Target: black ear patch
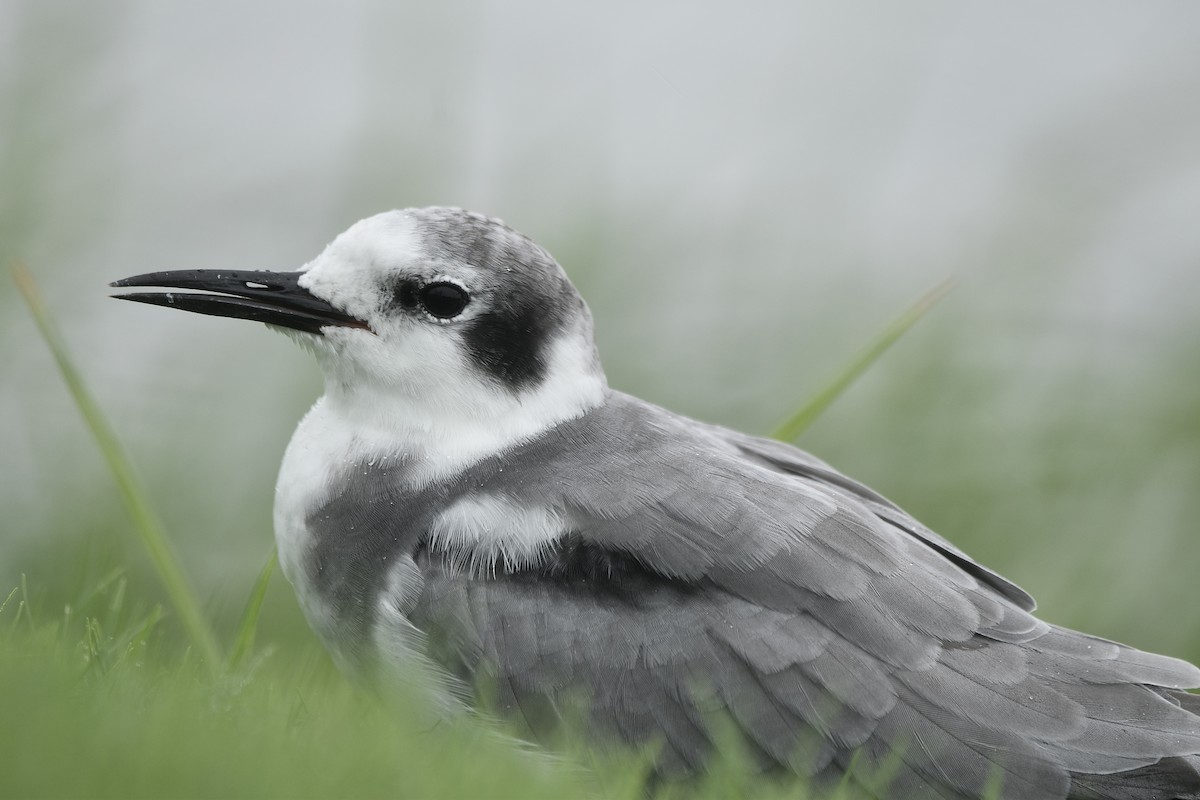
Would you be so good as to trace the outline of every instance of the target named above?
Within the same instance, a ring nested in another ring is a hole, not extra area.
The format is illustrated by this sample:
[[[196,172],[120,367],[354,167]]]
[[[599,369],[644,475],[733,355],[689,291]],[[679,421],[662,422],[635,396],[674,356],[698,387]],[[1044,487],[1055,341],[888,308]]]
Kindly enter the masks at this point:
[[[558,319],[559,313],[544,307],[547,303],[540,294],[532,293],[523,297],[499,298],[494,306],[471,321],[466,327],[464,339],[473,360],[486,372],[514,391],[535,387],[542,382],[548,367],[547,350],[553,335],[559,327]]]

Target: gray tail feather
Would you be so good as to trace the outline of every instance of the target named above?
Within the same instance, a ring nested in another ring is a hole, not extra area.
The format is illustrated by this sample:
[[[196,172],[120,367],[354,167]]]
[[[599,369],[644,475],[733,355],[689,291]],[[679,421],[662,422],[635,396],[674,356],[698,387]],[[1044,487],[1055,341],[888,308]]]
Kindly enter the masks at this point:
[[[1178,687],[1196,686],[1200,674],[1195,666],[1182,661],[1141,651],[1054,627],[1047,635],[1030,643],[1030,647],[1044,658],[1039,665],[1051,684],[1086,710],[1086,733],[1075,742],[1043,742],[1044,746],[1070,771],[1070,799],[1091,800],[1200,800],[1200,696]],[[1055,671],[1064,672],[1061,665],[1074,659],[1080,661],[1088,678],[1055,678]],[[1086,646],[1091,657],[1076,652]]]
[[[1200,800],[1200,754],[1165,756],[1156,762],[1133,769],[1103,774],[1072,772],[1070,798],[1081,800],[1145,800],[1150,797],[1156,800]],[[1200,696],[1184,690],[1165,689],[1160,687],[1145,686],[1153,692],[1189,714],[1200,716]],[[1196,729],[1194,724],[1185,726],[1191,729],[1193,736]]]
[[[1154,764],[1130,771],[1104,775],[1072,773],[1071,798],[1078,800],[1144,800],[1149,797],[1164,800],[1200,800],[1200,755],[1163,758]]]

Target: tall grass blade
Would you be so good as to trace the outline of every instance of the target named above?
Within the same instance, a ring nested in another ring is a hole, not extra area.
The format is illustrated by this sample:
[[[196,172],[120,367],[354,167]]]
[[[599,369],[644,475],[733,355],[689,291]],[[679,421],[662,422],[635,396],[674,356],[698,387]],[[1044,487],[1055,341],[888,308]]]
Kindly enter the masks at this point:
[[[42,336],[51,351],[72,396],[116,480],[121,496],[133,520],[136,529],[157,571],[159,577],[196,651],[214,673],[219,669],[222,663],[220,646],[180,566],[164,530],[115,434],[87,389],[68,352],[66,345],[27,268],[20,264],[13,264],[12,274]]]
[[[253,586],[239,623],[235,640],[229,656],[228,666],[232,670],[240,666],[253,648],[259,617],[270,579],[277,562],[277,551],[273,548],[269,558],[259,574]]]
[[[14,631],[20,623],[23,616],[28,623],[28,627],[29,631],[35,631],[37,626],[34,621],[33,615],[32,602],[28,592],[27,575],[23,572],[20,577],[20,581],[19,586],[15,588],[20,597],[15,611],[15,615],[12,627]]]
[[[785,441],[794,441],[811,426],[822,413],[893,344],[944,297],[954,287],[954,279],[948,279],[930,290],[881,332],[879,336],[851,360],[841,373],[837,376],[788,419],[772,432],[771,437]]]
[[[0,614],[4,614],[3,613],[8,604],[19,591],[18,587],[14,587],[7,596],[0,604]]]

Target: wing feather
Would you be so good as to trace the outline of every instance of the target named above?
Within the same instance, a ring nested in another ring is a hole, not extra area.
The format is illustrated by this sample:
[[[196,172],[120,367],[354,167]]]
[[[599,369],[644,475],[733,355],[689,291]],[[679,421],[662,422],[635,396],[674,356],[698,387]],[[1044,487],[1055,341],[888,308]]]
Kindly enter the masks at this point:
[[[470,626],[456,652],[479,674],[494,675],[501,701],[537,723],[539,695],[560,719],[575,700],[594,723],[635,745],[659,744],[661,770],[671,774],[699,769],[714,747],[712,712],[729,716],[760,761],[811,776],[849,763],[860,750],[875,769],[894,769],[893,796],[975,797],[999,777],[1002,798],[1065,798],[1079,775],[1140,770],[1138,780],[1175,780],[1200,750],[1200,721],[1193,700],[1167,692],[1200,684],[1200,671],[1188,664],[1050,626],[1032,616],[1033,599],[870,490],[795,448],[704,426],[616,393],[605,406],[464,475],[460,490],[492,492],[559,510],[581,542],[629,560],[634,578],[615,572],[604,586],[579,584],[549,574],[501,573],[484,579],[426,560],[426,595],[466,612],[440,616],[425,602],[420,609],[427,622]]]

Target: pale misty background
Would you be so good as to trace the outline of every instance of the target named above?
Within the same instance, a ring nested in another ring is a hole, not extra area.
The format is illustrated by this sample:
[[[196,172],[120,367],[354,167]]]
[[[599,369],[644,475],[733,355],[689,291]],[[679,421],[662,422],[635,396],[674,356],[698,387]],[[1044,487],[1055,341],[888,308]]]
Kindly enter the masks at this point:
[[[886,494],[1040,598],[1049,619],[1180,655],[1200,658],[1195,574],[1200,542],[1200,4],[1186,2],[844,3],[98,3],[10,0],[0,5],[0,255],[29,264],[91,384],[153,492],[188,570],[217,614],[234,613],[269,549],[274,472],[294,424],[319,392],[319,375],[305,354],[261,326],[112,302],[105,283],[133,273],[180,268],[296,269],[357,218],[398,206],[452,203],[497,215],[552,249],[591,304],[611,384],[688,414],[765,434],[926,289],[953,274],[959,287],[826,415],[801,444]],[[24,574],[51,597],[98,564],[127,564],[134,575],[149,575],[107,474],[6,275],[0,287],[0,596]],[[276,625],[302,625],[280,580],[270,599]]]

